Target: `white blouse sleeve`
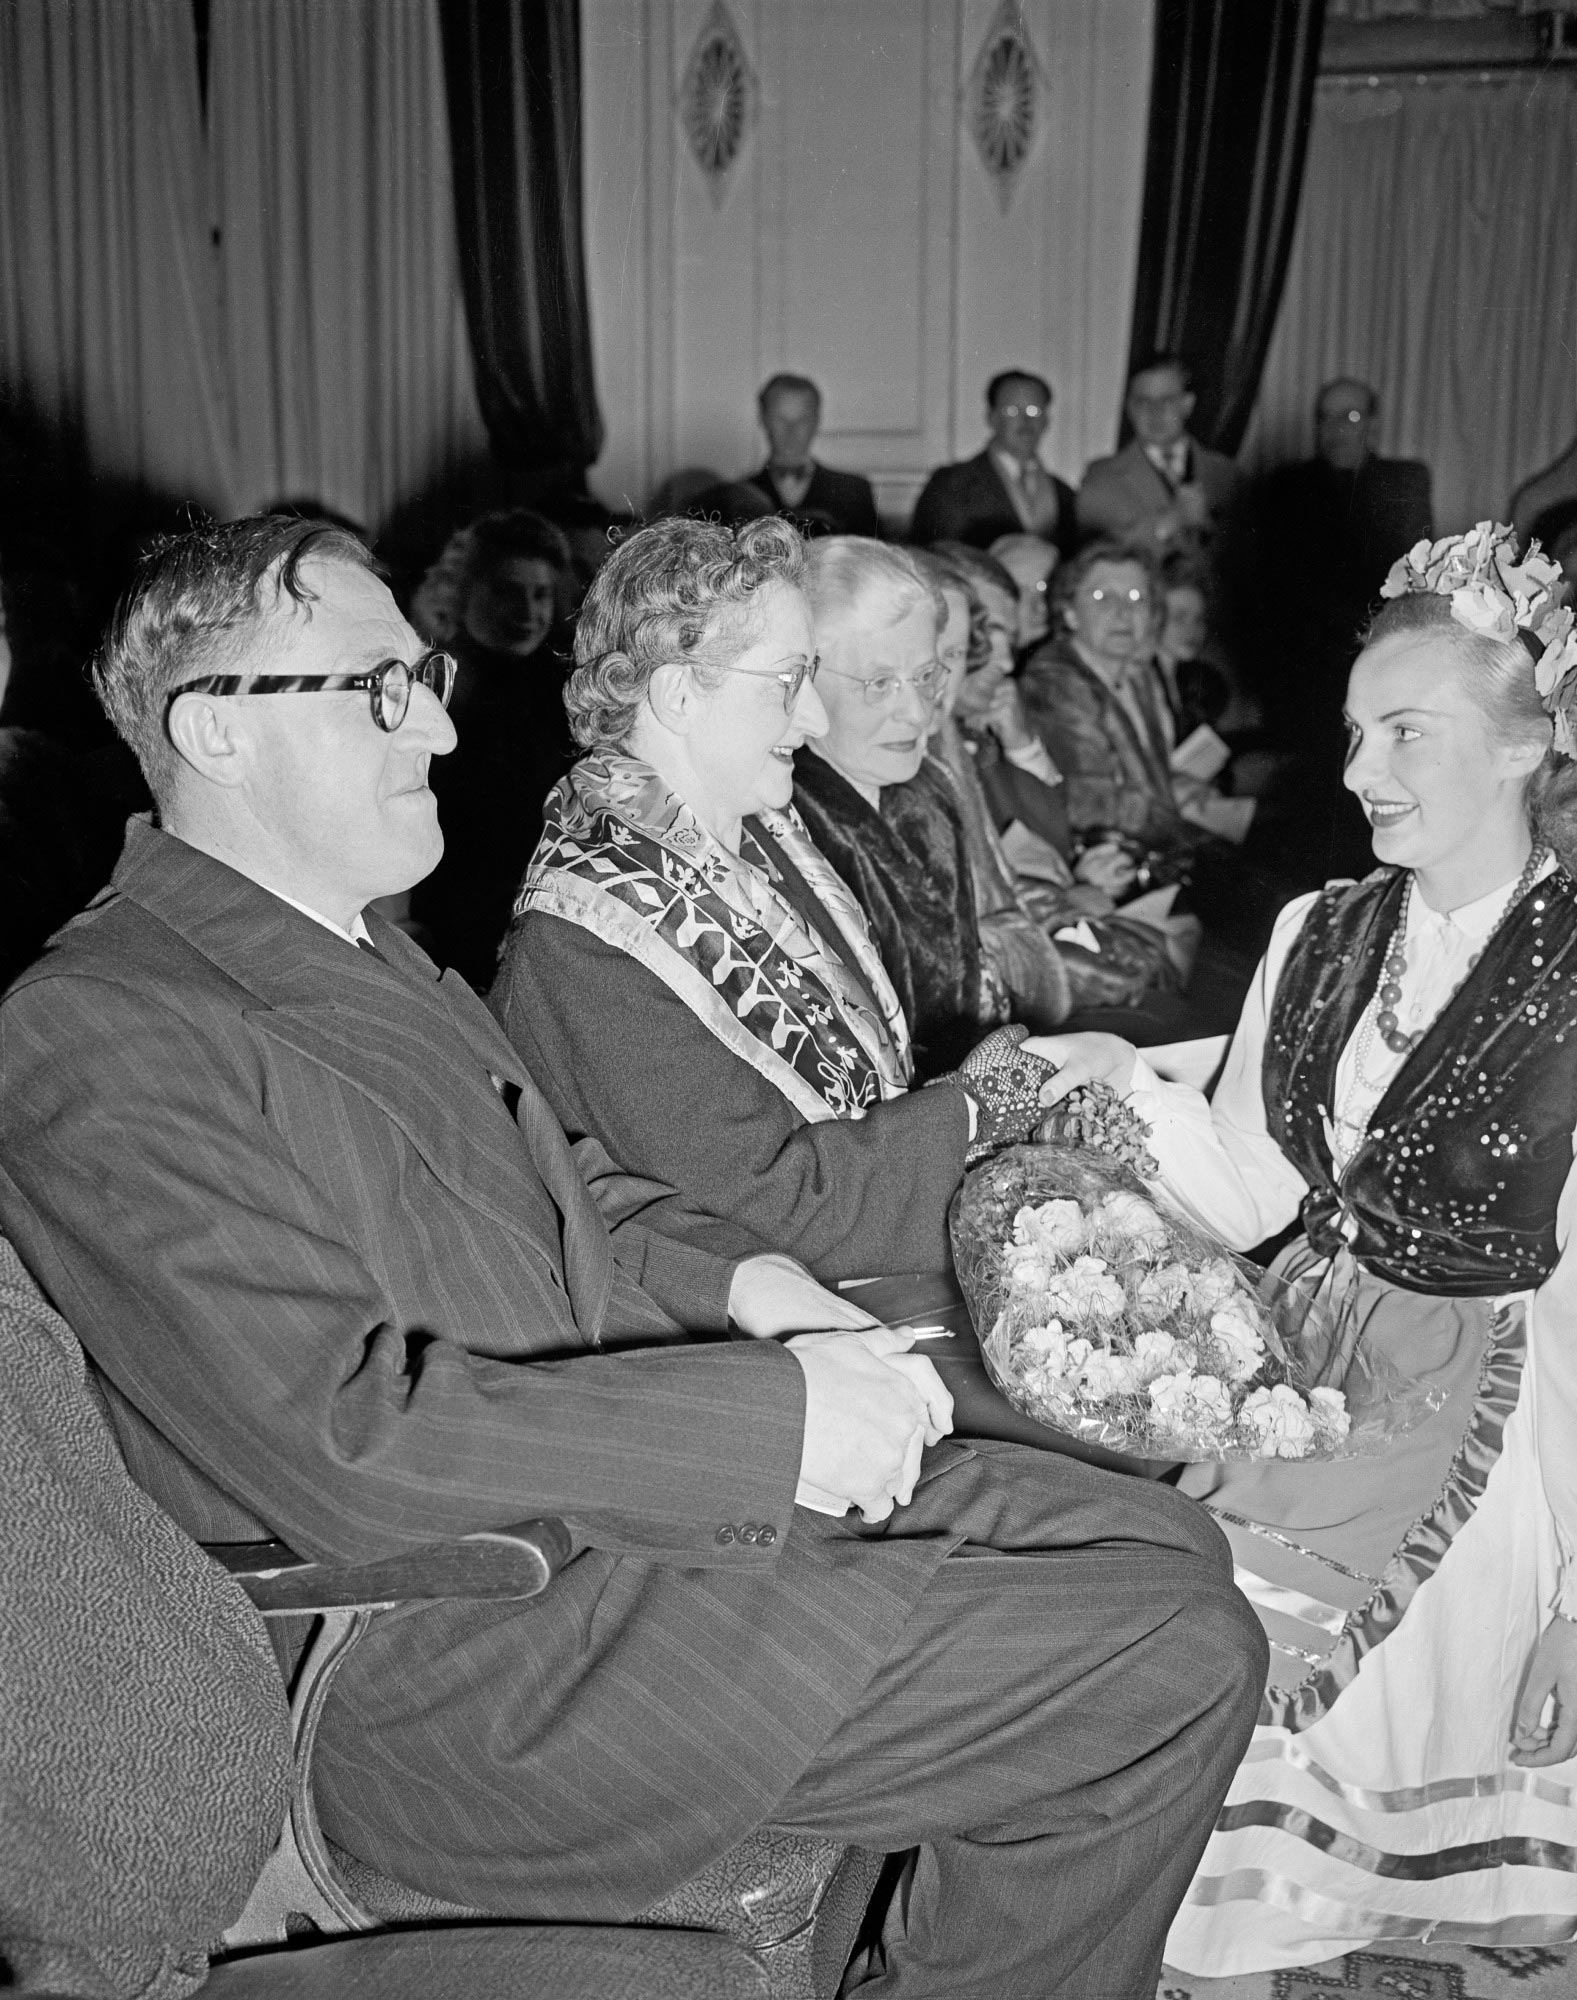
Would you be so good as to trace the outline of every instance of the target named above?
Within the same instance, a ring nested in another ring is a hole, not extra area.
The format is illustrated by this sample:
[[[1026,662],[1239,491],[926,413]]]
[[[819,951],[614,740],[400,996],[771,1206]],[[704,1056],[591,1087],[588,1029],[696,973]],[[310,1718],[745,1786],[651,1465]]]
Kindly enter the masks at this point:
[[[1563,1578],[1554,1603],[1564,1615],[1577,1619],[1577,1240],[1577,1169],[1575,1165],[1565,1180],[1556,1215],[1557,1267],[1534,1294],[1529,1333],[1534,1363],[1536,1439],[1545,1492],[1554,1518],[1563,1558]]]
[[[1213,1100],[1184,1084],[1163,1082],[1139,1055],[1128,1100],[1151,1128],[1151,1151],[1160,1164],[1162,1181],[1178,1206],[1235,1248],[1246,1250],[1294,1221],[1308,1185],[1268,1133],[1260,1083],[1270,1003],[1290,948],[1319,892],[1297,897],[1278,916],[1267,951],[1251,984]]]

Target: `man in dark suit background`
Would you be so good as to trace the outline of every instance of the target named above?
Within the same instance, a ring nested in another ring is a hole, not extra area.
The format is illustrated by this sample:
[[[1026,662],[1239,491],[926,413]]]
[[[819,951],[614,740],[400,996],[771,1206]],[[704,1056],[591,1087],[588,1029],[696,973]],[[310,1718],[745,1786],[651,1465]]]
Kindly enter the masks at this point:
[[[1188,365],[1176,355],[1158,355],[1142,363],[1130,377],[1125,406],[1135,437],[1116,454],[1090,462],[1076,500],[1082,539],[1101,537],[1142,546],[1158,557],[1181,547],[1201,556],[1206,553],[1232,502],[1239,478],[1233,460],[1200,444],[1187,430],[1195,404]]]
[[[442,850],[427,765],[453,745],[447,661],[424,648],[351,537],[276,519],[198,531],[157,556],[121,613],[97,670],[102,695],[147,772],[160,824],[134,820],[115,881],[0,1004],[0,1221],[96,1363],[133,1473],[190,1532],[214,1540],[276,1535],[306,1555],[360,1559],[545,1512],[568,1521],[577,1556],[534,1605],[424,1605],[377,1624],[335,1684],[314,1770],[330,1838],[401,1881],[488,1912],[599,1921],[629,1919],[760,1825],[920,1852],[866,1984],[873,2000],[1153,1992],[1162,1940],[1253,1723],[1264,1649],[1209,1518],[1167,1489],[1012,1445],[950,1445],[947,1392],[911,1345],[661,1185],[622,1174],[591,1140],[571,1146],[482,1002],[366,906],[424,875]]]
[[[992,442],[972,459],[941,467],[932,473],[916,504],[909,539],[923,546],[949,540],[984,549],[1005,533],[1032,533],[1053,544],[1064,559],[1077,547],[1078,529],[1074,491],[1046,469],[1039,458],[1040,446],[1050,423],[1054,397],[1050,384],[1040,375],[1013,368],[993,376],[986,389],[986,416]]]
[[[1229,621],[1229,642],[1261,701],[1272,744],[1299,760],[1301,796],[1295,818],[1315,843],[1307,862],[1313,873],[1364,872],[1368,865],[1368,828],[1340,781],[1345,736],[1341,719],[1347,676],[1389,569],[1414,543],[1433,534],[1430,472],[1422,461],[1382,458],[1374,450],[1380,403],[1374,388],[1355,378],[1337,378],[1319,389],[1314,412],[1316,454],[1310,459],[1274,468],[1253,486],[1237,513],[1224,552],[1223,606]]]
[[[761,492],[771,504],[771,510],[788,516],[815,532],[877,536],[879,525],[872,484],[862,476],[830,469],[815,459],[811,451],[820,424],[821,398],[818,386],[805,376],[782,372],[770,378],[760,391],[758,403],[761,424],[769,440],[768,462],[745,482]]]

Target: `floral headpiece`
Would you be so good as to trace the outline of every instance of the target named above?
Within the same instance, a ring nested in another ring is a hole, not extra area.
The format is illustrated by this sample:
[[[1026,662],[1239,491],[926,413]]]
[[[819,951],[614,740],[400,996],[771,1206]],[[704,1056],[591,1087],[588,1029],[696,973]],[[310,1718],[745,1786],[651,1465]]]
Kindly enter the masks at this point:
[[[1554,723],[1556,749],[1577,758],[1577,618],[1558,598],[1563,575],[1559,564],[1541,553],[1539,542],[1532,541],[1521,564],[1516,561],[1516,540],[1512,528],[1485,521],[1463,534],[1432,542],[1421,540],[1393,566],[1380,592],[1386,598],[1425,593],[1449,597],[1453,619],[1471,632],[1507,642],[1520,634],[1534,659],[1537,690]]]

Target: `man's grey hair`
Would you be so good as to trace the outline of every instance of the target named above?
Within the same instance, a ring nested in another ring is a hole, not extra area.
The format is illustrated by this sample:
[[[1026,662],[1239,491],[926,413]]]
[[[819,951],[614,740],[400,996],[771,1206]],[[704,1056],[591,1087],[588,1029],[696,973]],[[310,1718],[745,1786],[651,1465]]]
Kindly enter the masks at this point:
[[[330,522],[264,515],[199,528],[159,540],[143,560],[132,585],[118,604],[91,670],[97,694],[114,727],[135,754],[157,805],[169,800],[181,762],[167,731],[171,693],[185,682],[211,674],[244,671],[242,663],[260,629],[283,597],[308,607],[317,595],[299,574],[307,560],[328,561],[375,571],[374,557],[356,536]]]

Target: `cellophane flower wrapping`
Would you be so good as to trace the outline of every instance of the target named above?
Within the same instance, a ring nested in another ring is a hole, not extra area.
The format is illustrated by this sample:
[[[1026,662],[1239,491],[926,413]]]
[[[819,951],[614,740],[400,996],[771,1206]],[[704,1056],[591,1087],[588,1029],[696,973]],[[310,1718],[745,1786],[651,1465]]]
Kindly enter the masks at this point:
[[[1039,1145],[1009,1148],[970,1172],[953,1202],[950,1226],[955,1265],[992,1379],[1012,1404],[1031,1418],[1091,1444],[1149,1460],[1322,1459],[1374,1453],[1423,1413],[1399,1379],[1388,1379],[1357,1353],[1356,1326],[1343,1302],[1266,1272],[1166,1205],[1129,1166],[1088,1148]],[[1363,1390],[1348,1407],[1355,1377]]]

